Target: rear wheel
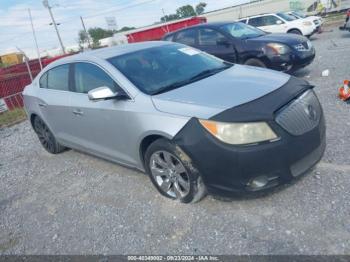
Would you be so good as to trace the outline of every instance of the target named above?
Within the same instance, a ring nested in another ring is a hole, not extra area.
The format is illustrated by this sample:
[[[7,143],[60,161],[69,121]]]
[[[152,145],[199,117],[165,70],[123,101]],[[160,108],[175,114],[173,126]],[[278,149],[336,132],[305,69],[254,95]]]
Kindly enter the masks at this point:
[[[160,139],[152,143],[146,151],[145,158],[145,164],[146,170],[153,184],[162,195],[173,200],[178,200],[183,203],[192,203],[197,202],[205,196],[206,190],[201,178],[196,168],[194,168],[191,159],[178,147],[166,139]]]
[[[60,145],[56,140],[52,133],[44,122],[39,117],[35,117],[33,124],[34,129],[42,145],[49,153],[53,154],[57,154],[63,152],[66,148]]]
[[[263,68],[267,68],[266,67],[265,63],[260,60],[255,58],[250,58],[252,59],[248,59],[244,64],[250,66],[254,66]]]

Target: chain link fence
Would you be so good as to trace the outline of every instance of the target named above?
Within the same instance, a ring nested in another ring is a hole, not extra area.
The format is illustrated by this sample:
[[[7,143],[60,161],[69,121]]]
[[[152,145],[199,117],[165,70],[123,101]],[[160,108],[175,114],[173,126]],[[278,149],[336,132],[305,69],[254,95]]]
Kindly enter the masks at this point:
[[[6,97],[0,98],[0,128],[1,128],[15,124],[20,122],[26,119],[27,117],[24,109],[23,106],[24,105],[23,100],[22,92],[19,92]]]

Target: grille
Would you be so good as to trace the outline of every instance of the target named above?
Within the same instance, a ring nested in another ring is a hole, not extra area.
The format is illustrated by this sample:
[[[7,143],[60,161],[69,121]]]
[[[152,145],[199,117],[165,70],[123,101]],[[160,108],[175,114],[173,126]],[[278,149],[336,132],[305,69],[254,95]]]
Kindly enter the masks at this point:
[[[300,44],[294,46],[294,47],[297,51],[304,52],[302,51],[307,51],[311,50],[312,46],[312,45],[310,41],[305,41],[307,42],[304,42]]]
[[[310,131],[316,127],[319,123],[322,115],[322,109],[318,99],[313,91],[309,90],[283,108],[277,113],[276,122],[288,132],[293,135],[298,136]]]

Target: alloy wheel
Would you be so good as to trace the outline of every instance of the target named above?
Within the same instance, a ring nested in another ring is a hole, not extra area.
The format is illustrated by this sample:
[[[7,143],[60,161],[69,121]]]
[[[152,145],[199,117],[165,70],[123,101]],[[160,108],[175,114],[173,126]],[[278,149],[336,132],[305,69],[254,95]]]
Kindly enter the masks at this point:
[[[178,158],[172,154],[168,152],[164,151],[158,151],[153,153],[150,159],[150,167],[151,173],[158,186],[162,192],[172,198],[176,199],[180,199],[185,197],[189,194],[190,190],[190,181],[189,176],[184,166]]]

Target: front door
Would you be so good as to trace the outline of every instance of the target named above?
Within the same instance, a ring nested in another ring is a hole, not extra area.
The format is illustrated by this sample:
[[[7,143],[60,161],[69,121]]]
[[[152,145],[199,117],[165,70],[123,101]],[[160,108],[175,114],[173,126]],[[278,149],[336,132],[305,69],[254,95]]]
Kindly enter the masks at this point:
[[[201,50],[220,58],[227,61],[234,63],[237,61],[236,53],[233,45],[230,40],[225,36],[219,32],[213,29],[209,28],[200,28],[198,36],[198,48]]]
[[[284,28],[283,21],[277,17],[272,15],[268,15],[264,16],[256,17],[249,19],[248,24],[257,27],[262,30],[266,32],[275,33],[286,33]]]
[[[74,119],[72,126],[75,131],[75,147],[79,148],[84,151],[87,151],[105,158],[122,162],[126,164],[134,164],[135,160],[129,157],[130,148],[127,142],[130,131],[128,123],[130,123],[125,112],[126,107],[130,101],[113,99],[109,100],[93,101],[89,100],[87,93],[91,90],[102,86],[109,87],[113,92],[121,91],[113,79],[102,69],[98,66],[90,63],[82,63],[74,63],[74,73],[73,80],[75,91],[71,96],[72,106],[70,116]]]

